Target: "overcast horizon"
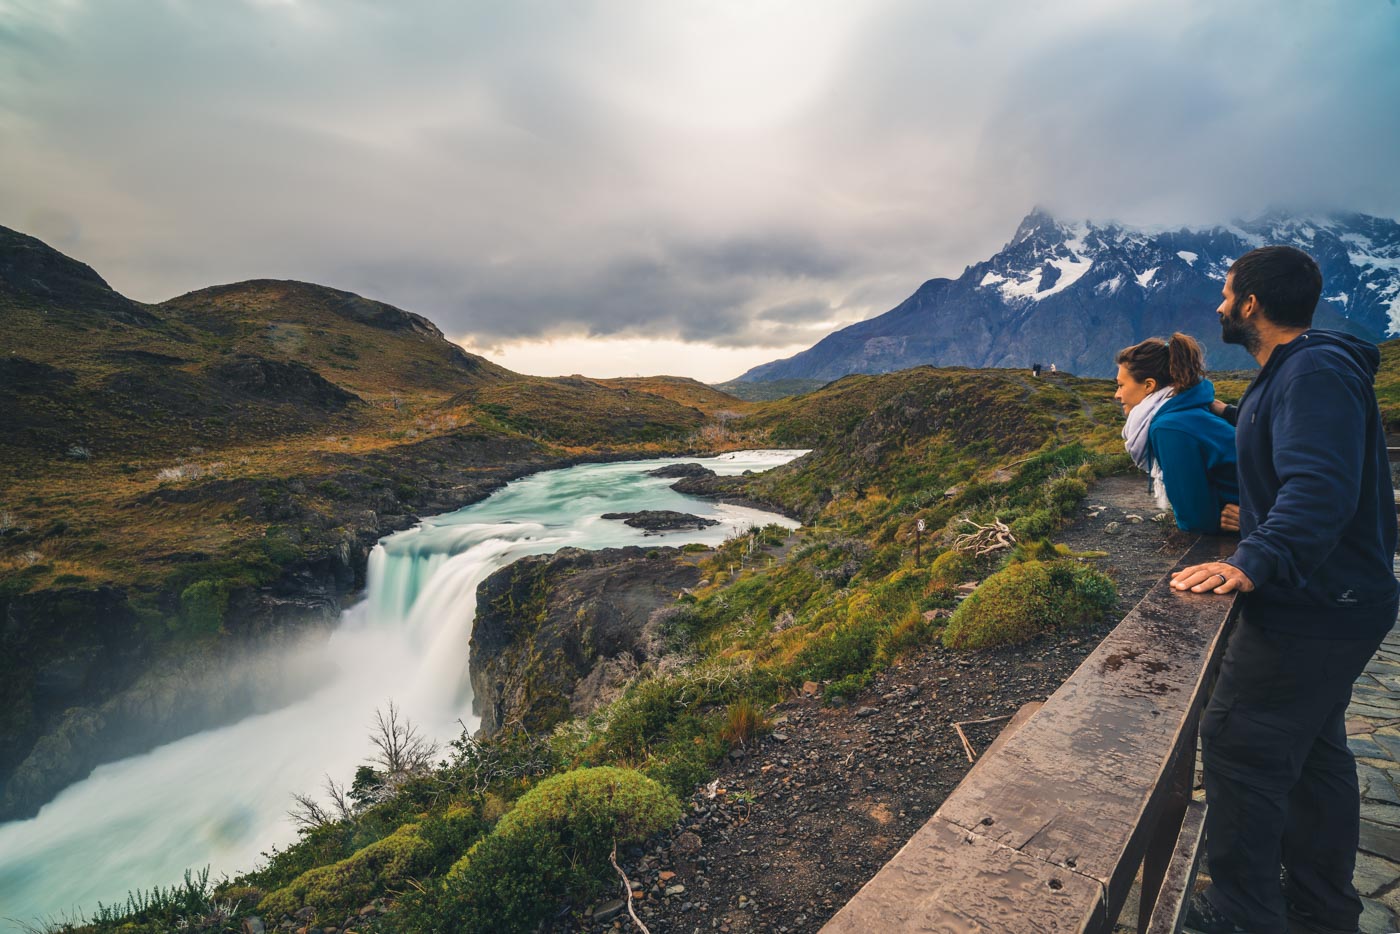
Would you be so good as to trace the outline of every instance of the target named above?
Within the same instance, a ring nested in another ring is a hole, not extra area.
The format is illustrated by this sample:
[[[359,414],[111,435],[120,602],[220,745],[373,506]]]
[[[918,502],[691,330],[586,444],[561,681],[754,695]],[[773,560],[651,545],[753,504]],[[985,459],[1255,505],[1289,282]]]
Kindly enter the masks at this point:
[[[806,348],[834,329],[889,310],[929,277],[954,275],[1000,248],[1035,204],[1062,216],[1156,226],[1205,225],[1255,215],[1274,204],[1400,217],[1400,146],[1400,8],[1391,0],[1123,4],[1096,0],[1050,6],[1018,0],[988,9],[904,2],[640,3],[376,4],[351,0],[0,0],[0,221],[89,264],[122,294],[151,303],[206,286],[254,278],[296,278],[359,293],[429,317],[463,346],[523,373],[611,376],[669,373],[717,382]]]

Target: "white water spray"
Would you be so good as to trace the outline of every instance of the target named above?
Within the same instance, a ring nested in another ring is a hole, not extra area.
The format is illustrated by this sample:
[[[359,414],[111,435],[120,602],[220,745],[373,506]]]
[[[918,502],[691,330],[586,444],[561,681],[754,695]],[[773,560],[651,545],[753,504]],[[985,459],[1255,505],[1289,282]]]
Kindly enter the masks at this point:
[[[669,490],[671,480],[647,477],[644,472],[674,459],[582,466],[539,474],[513,483],[477,505],[425,520],[418,527],[385,538],[370,555],[366,599],[346,612],[329,640],[306,650],[321,687],[287,707],[197,734],[96,770],[89,778],[65,790],[33,819],[0,825],[0,931],[21,930],[12,922],[80,915],[101,903],[121,902],[129,889],[173,884],[187,867],[211,866],[215,877],[253,868],[264,849],[294,841],[295,827],[287,816],[292,794],[320,788],[324,774],[345,783],[369,753],[368,734],[375,711],[391,699],[430,736],[442,741],[456,737],[459,719],[475,730],[466,660],[478,585],[492,572],[525,555],[550,553],[566,546],[590,548],[718,542],[753,525],[775,522],[794,527],[792,520],[764,512],[692,499]],[[718,519],[721,524],[704,530],[649,535],[599,516],[604,512],[671,509]],[[794,459],[802,451],[750,451],[699,460],[721,475],[764,470]]]

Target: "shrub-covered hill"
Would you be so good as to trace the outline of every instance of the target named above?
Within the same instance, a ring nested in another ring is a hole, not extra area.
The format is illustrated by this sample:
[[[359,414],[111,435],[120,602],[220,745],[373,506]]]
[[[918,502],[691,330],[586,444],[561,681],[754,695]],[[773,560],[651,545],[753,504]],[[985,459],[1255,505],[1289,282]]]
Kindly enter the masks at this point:
[[[679,404],[695,408],[712,415],[722,414],[727,418],[736,416],[750,409],[743,400],[720,389],[689,378],[661,376],[600,379],[594,380],[597,384],[611,388],[647,393],[669,399]]]
[[[225,643],[334,618],[341,597],[362,585],[366,552],[378,538],[424,513],[457,509],[524,473],[586,459],[714,447],[722,421],[665,393],[580,379],[545,379],[517,374],[463,351],[422,316],[336,289],[299,282],[260,280],[199,290],[152,306],[118,295],[95,271],[31,237],[0,227],[0,595],[0,618],[6,622],[0,654],[0,818],[28,812],[102,760],[169,739],[199,725],[179,710],[152,723],[132,711],[167,709],[140,684],[157,673],[217,666]]]

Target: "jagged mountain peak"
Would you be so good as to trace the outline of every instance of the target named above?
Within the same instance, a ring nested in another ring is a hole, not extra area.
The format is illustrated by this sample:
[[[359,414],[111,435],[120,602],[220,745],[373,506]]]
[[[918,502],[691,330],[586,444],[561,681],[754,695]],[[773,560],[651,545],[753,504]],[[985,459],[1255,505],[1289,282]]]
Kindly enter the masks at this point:
[[[1183,330],[1203,337],[1216,367],[1245,367],[1251,362],[1241,350],[1220,344],[1214,311],[1229,267],[1244,252],[1267,243],[1286,243],[1305,249],[1318,260],[1326,284],[1317,324],[1345,329],[1375,340],[1400,333],[1400,222],[1356,213],[1296,212],[1274,208],[1252,219],[1200,227],[1152,228],[1107,221],[1064,219],[1039,206],[1026,215],[1007,244],[994,255],[967,267],[957,279],[933,279],[889,313],[837,331],[804,353],[750,370],[739,380],[832,379],[852,373],[878,373],[915,365],[1024,366],[1040,360],[1088,374],[1109,375],[1113,351],[1151,335]]]

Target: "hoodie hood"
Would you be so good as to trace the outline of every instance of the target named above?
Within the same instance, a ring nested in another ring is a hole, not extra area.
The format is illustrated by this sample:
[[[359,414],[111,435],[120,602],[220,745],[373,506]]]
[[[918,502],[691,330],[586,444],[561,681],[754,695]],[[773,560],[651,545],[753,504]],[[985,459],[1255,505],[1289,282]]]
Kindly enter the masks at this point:
[[[1374,343],[1343,332],[1325,329],[1310,329],[1288,343],[1275,348],[1264,371],[1275,369],[1294,354],[1321,351],[1335,353],[1348,359],[1369,382],[1374,382],[1381,360],[1380,351]]]
[[[1215,398],[1215,391],[1212,381],[1203,378],[1199,383],[1186,390],[1177,392],[1163,403],[1159,413],[1208,406]]]

